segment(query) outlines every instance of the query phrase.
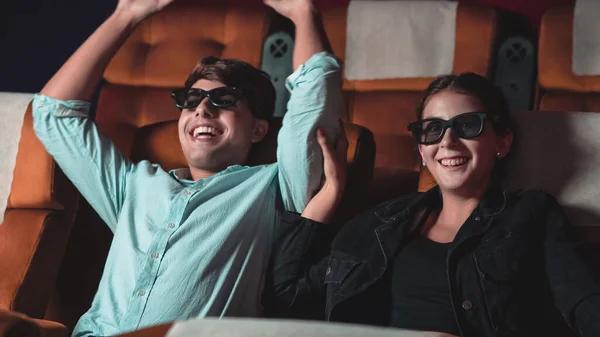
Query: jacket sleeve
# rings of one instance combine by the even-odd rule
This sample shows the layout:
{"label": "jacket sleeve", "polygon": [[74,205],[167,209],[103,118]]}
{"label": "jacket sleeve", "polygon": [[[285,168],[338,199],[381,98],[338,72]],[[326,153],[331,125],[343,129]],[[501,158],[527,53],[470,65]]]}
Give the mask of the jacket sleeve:
{"label": "jacket sleeve", "polygon": [[558,202],[551,195],[543,194],[541,198],[542,208],[545,212],[544,252],[545,256],[545,266],[555,305],[563,315],[570,326],[578,331],[582,337],[600,336],[600,278],[585,261],[585,252],[586,246],[575,242],[569,223]]}
{"label": "jacket sleeve", "polygon": [[330,225],[320,223],[304,218],[300,214],[289,212],[280,212],[278,218],[278,225],[275,232],[274,243],[265,289],[263,295],[264,315],[268,317],[287,318],[296,318],[320,320],[325,318],[325,298],[326,290],[324,279],[329,260],[327,256],[333,232]]}

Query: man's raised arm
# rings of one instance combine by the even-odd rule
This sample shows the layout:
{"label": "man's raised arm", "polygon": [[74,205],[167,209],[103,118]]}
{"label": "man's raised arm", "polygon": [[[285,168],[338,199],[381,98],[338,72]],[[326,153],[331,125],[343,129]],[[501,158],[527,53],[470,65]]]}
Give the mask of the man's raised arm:
{"label": "man's raised arm", "polygon": [[46,149],[85,198],[114,232],[125,195],[126,178],[132,167],[132,163],[122,155],[110,140],[103,136],[92,121],[88,119],[90,100],[109,61],[136,26],[141,20],[161,9],[173,0],[120,0],[116,10],[87,40],[69,59],[52,78],[34,99],[33,104],[34,130]]}
{"label": "man's raised arm", "polygon": [[294,22],[296,32],[294,56],[294,72],[287,80],[286,84],[292,93],[278,138],[278,151],[279,179],[285,210],[301,213],[319,186],[323,171],[323,159],[315,135],[317,127],[323,128],[331,140],[336,138],[339,132],[339,120],[342,102],[342,84],[340,63],[331,53],[331,48],[323,28],[321,17],[311,0],[266,0],[265,3]]}

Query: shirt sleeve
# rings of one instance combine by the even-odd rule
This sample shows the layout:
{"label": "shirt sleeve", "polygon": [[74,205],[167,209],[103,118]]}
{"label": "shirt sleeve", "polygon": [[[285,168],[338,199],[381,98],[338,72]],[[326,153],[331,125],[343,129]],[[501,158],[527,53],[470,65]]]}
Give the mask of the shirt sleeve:
{"label": "shirt sleeve", "polygon": [[282,197],[285,209],[289,211],[301,213],[319,186],[323,171],[322,154],[315,135],[316,130],[319,126],[324,129],[330,140],[336,139],[339,132],[339,121],[342,103],[342,83],[340,62],[329,53],[323,52],[314,55],[304,64],[299,67],[286,81],[286,85],[290,91],[291,95],[278,137],[277,157],[279,168],[279,179]]}
{"label": "shirt sleeve", "polygon": [[34,129],[37,136],[50,154],[68,177],[114,233],[125,196],[126,176],[133,166],[131,162],[126,158],[122,154],[109,139],[100,133],[96,125],[88,118],[90,103],[82,101],[63,101],[39,94],[34,97],[33,104]]}

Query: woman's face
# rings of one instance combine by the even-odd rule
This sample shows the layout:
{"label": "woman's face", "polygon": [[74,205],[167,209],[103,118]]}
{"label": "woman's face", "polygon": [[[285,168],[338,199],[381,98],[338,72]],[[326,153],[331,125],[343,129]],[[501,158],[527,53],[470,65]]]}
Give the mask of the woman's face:
{"label": "woman's face", "polygon": [[[494,132],[491,122],[486,118],[482,133],[478,137],[470,139],[458,138],[455,132],[450,127],[446,130],[441,140],[437,143],[429,145],[418,145],[423,160],[438,184],[441,190],[468,196],[483,192],[488,187],[493,169],[497,159],[507,156],[512,140],[512,134],[498,135]],[[455,116],[469,112],[485,112],[484,107],[478,99],[474,97],[445,90],[432,96],[425,105],[422,118],[438,118],[444,120],[448,120]]]}

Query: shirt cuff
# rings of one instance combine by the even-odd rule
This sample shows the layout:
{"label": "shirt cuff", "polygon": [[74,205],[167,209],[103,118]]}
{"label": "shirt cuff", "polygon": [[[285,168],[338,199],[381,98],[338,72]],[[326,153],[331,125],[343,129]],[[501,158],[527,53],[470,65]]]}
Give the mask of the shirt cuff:
{"label": "shirt cuff", "polygon": [[86,118],[89,116],[90,102],[78,100],[74,100],[64,101],[40,94],[35,94],[33,101],[33,108],[34,110],[52,114],[57,117],[82,117]]}
{"label": "shirt cuff", "polygon": [[306,81],[310,81],[331,72],[341,71],[341,61],[330,53],[325,51],[317,53],[312,56],[286,79],[286,88],[290,91],[294,89],[300,83]]}

